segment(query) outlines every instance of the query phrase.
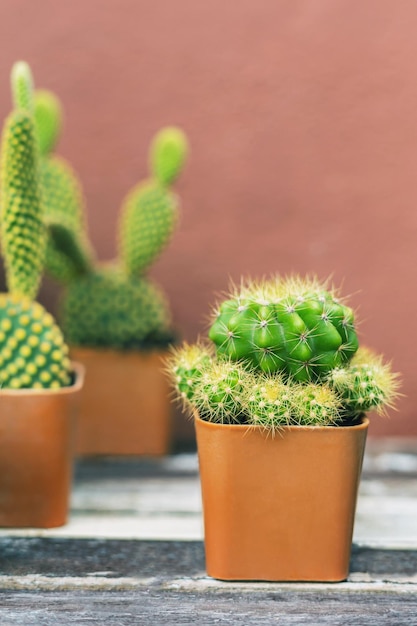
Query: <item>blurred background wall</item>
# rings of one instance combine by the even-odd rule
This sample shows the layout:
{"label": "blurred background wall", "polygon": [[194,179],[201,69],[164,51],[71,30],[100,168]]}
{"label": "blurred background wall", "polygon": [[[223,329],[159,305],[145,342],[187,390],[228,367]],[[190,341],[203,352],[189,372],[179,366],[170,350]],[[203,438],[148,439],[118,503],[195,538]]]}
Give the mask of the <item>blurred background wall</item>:
{"label": "blurred background wall", "polygon": [[[205,330],[207,314],[216,294],[243,274],[258,276],[274,273],[311,272],[340,284],[359,314],[362,340],[385,354],[402,373],[404,398],[389,419],[373,418],[371,434],[417,435],[417,371],[415,366],[417,295],[417,2],[413,0],[318,0],[70,0],[0,0],[0,118],[10,110],[9,73],[13,61],[24,58],[32,65],[37,85],[57,91],[65,106],[66,124],[59,152],[71,161],[83,181],[92,239],[102,260],[114,256],[119,205],[126,191],[146,173],[146,151],[150,137],[163,124],[179,124],[187,131],[193,151],[178,188],[182,201],[182,222],[173,242],[151,272],[171,297],[175,322],[189,341]],[[46,281],[40,299],[55,311],[58,288]],[[191,437],[191,427],[178,418],[180,436]]]}

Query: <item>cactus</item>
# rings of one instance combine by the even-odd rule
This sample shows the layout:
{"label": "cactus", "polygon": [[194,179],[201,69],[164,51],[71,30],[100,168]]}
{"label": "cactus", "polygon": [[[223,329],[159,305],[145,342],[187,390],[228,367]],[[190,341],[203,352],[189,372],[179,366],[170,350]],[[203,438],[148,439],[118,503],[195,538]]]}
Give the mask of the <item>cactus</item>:
{"label": "cactus", "polygon": [[187,155],[187,146],[185,137],[179,129],[167,128],[158,132],[151,145],[152,178],[134,187],[123,202],[121,213],[119,241],[121,261],[126,271],[132,275],[141,275],[145,271],[161,252],[169,240],[175,228],[178,218],[178,202],[176,197],[167,187],[179,173]]}
{"label": "cactus", "polygon": [[40,145],[45,147],[41,167],[46,210],[45,218],[49,232],[46,263],[48,273],[66,286],[60,307],[63,330],[67,340],[75,345],[126,349],[165,344],[172,340],[173,334],[170,325],[170,315],[167,303],[159,288],[145,275],[149,267],[169,241],[178,219],[178,200],[169,187],[180,171],[186,158],[187,144],[185,136],[178,128],[163,128],[152,141],[150,152],[151,178],[133,188],[122,203],[119,230],[119,259],[106,266],[95,262],[93,250],[88,238],[82,204],[82,195],[77,177],[66,162],[50,152],[50,147],[55,145],[59,131],[61,115],[57,99],[44,92],[37,92],[35,111],[38,111],[38,132]]}
{"label": "cactus", "polygon": [[0,342],[1,346],[0,355],[0,388],[54,388],[66,386],[70,383],[68,349],[64,342],[62,334],[51,315],[38,303],[24,297],[11,294],[0,294]]}
{"label": "cactus", "polygon": [[273,430],[287,424],[291,423],[292,415],[292,388],[286,384],[280,374],[262,375],[257,376],[252,374],[252,380],[249,379],[247,388],[244,393],[245,399],[245,407],[249,417],[249,422],[255,425],[260,425]]}
{"label": "cactus", "polygon": [[119,267],[104,266],[69,283],[66,294],[61,304],[61,320],[67,341],[71,344],[122,349],[130,349],[142,347],[151,341],[157,345],[166,341],[170,337],[170,315],[164,296],[156,286],[144,278],[127,276]]}
{"label": "cactus", "polygon": [[223,361],[215,362],[211,361],[207,366],[202,368],[201,375],[193,391],[192,403],[201,415],[213,422],[228,423],[241,422],[244,411],[244,401],[243,397],[244,391],[247,386],[245,382],[247,375],[246,371],[240,365],[230,361]]}
{"label": "cactus", "polygon": [[59,100],[52,92],[45,90],[37,90],[34,94],[34,115],[38,141],[39,149],[42,156],[49,155],[55,147],[59,139],[62,123],[62,117],[63,117],[61,104]]}
{"label": "cactus", "polygon": [[0,387],[5,388],[53,388],[70,385],[70,363],[68,357],[68,349],[64,342],[62,334],[51,315],[38,303],[34,301],[39,288],[45,255],[46,232],[43,220],[44,210],[39,163],[39,154],[33,114],[32,89],[32,79],[29,66],[20,61],[12,69],[12,89],[15,107],[4,124],[2,139],[1,182],[1,235],[3,256],[5,260],[6,278],[9,293],[0,294]]}
{"label": "cactus", "polygon": [[189,412],[197,411],[202,419],[225,423],[237,423],[264,427],[273,432],[287,425],[304,426],[340,426],[359,422],[366,410],[376,408],[380,412],[393,405],[398,394],[398,379],[382,358],[363,348],[359,348],[354,326],[354,316],[352,310],[338,298],[335,290],[313,278],[301,279],[297,277],[277,278],[259,283],[246,283],[221,305],[208,335],[216,346],[216,356],[201,343],[176,349],[169,358],[167,369],[176,393],[184,402]]}
{"label": "cactus", "polygon": [[167,373],[175,382],[175,387],[183,404],[184,408],[191,407],[191,402],[193,398],[196,386],[201,378],[203,370],[209,366],[212,362],[213,356],[210,350],[199,343],[192,345],[185,343],[180,347],[172,347],[170,356],[167,362]]}
{"label": "cactus", "polygon": [[2,192],[2,221],[1,236],[9,288],[11,292],[34,298],[39,288],[45,251],[46,235],[43,220],[38,169],[38,158],[34,133],[32,114],[23,110],[12,111],[5,123],[2,140],[1,188]]}
{"label": "cactus", "polygon": [[322,377],[329,371],[348,362],[358,348],[358,342],[354,327],[354,315],[351,309],[339,301],[333,290],[329,291],[315,280],[299,280],[289,279],[285,281],[275,280],[259,284],[245,285],[220,306],[209,332],[210,339],[216,344],[218,354],[224,355],[233,360],[247,360],[254,367],[268,373],[279,371],[299,381],[314,381]]}
{"label": "cactus", "polygon": [[337,368],[330,372],[328,377],[329,383],[343,398],[343,406],[346,414],[356,416],[373,409],[380,413],[384,413],[387,407],[392,407],[398,394],[398,375],[392,373],[389,365],[383,362],[382,357],[365,348],[360,348],[347,368]]}
{"label": "cactus", "polygon": [[[41,156],[40,163],[40,172],[44,206],[44,219],[47,225],[51,223],[52,227],[58,222],[71,231],[72,239],[77,238],[77,249],[83,257],[85,264],[92,265],[93,255],[87,239],[86,226],[83,211],[83,197],[80,183],[75,172],[68,162],[61,157],[54,154],[53,150],[59,139],[61,131],[63,117],[61,103],[52,92],[44,90],[35,90],[34,95],[34,114],[36,134]],[[74,265],[72,253],[76,250],[73,246],[70,254],[62,252],[60,245],[62,241],[61,236],[58,246],[54,236],[49,236],[47,242],[45,263],[47,272],[57,280],[65,283],[78,276],[79,264]]]}
{"label": "cactus", "polygon": [[67,230],[71,236],[72,240],[76,239],[76,245],[68,252],[67,248],[62,249],[62,238],[53,236],[48,237],[45,263],[47,272],[57,280],[67,283],[78,276],[80,269],[76,260],[74,264],[74,256],[83,256],[85,266],[92,267],[93,261],[93,254],[88,241],[82,208],[82,194],[80,185],[76,176],[69,164],[58,156],[43,158],[41,164],[41,176],[45,207],[45,223],[53,229],[55,224]]}
{"label": "cactus", "polygon": [[337,424],[341,420],[342,414],[341,399],[338,395],[329,385],[322,383],[319,384],[315,383],[301,384],[297,383],[292,386],[292,410],[293,420],[300,425],[324,426]]}

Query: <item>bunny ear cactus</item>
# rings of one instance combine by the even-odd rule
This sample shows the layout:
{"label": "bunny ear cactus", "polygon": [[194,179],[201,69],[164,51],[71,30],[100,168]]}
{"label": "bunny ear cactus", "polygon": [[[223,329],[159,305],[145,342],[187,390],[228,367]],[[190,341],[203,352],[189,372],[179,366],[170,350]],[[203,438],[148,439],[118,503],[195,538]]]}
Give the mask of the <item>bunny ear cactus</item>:
{"label": "bunny ear cactus", "polygon": [[[37,139],[41,156],[40,163],[40,174],[44,205],[44,217],[47,224],[57,225],[63,229],[69,230],[72,241],[76,240],[80,255],[84,257],[86,263],[91,264],[92,260],[92,252],[87,239],[86,226],[83,211],[83,198],[80,184],[76,175],[69,163],[52,152],[59,139],[61,131],[63,115],[60,101],[52,92],[45,90],[36,90],[34,94],[34,115]],[[70,254],[62,250],[52,233],[47,242],[45,265],[48,273],[61,282],[66,282],[77,276],[77,266],[75,267]]]}
{"label": "bunny ear cactus", "polygon": [[33,79],[30,67],[25,61],[18,61],[13,65],[11,73],[11,87],[13,103],[16,110],[24,110],[31,114],[34,112],[33,87]]}
{"label": "bunny ear cactus", "polygon": [[121,261],[127,273],[137,276],[143,274],[156,259],[168,242],[175,228],[178,218],[178,199],[169,188],[179,174],[185,162],[188,150],[186,137],[180,129],[168,127],[159,131],[152,141],[150,152],[151,171],[152,175],[151,179],[140,184],[133,188],[127,196],[122,206],[119,239]]}
{"label": "bunny ear cactus", "polygon": [[5,121],[2,140],[1,184],[2,194],[2,226],[1,230],[2,248],[4,253],[8,286],[11,292],[33,299],[37,295],[42,273],[45,253],[46,235],[43,219],[41,191],[39,183],[39,162],[31,102],[32,78],[27,64],[20,62],[12,70],[12,82],[16,108]]}
{"label": "bunny ear cactus", "polygon": [[59,157],[55,156],[41,160],[41,176],[45,207],[45,223],[49,226],[57,225],[61,231],[65,229],[69,233],[67,239],[71,238],[74,243],[71,251],[61,248],[60,243],[56,241],[53,232],[48,239],[46,254],[46,270],[53,277],[61,282],[67,282],[74,278],[78,275],[77,264],[73,262],[72,252],[75,242],[78,250],[77,257],[83,256],[86,266],[92,266],[93,257],[90,245],[88,241],[82,208],[82,193],[77,177],[68,163]]}
{"label": "bunny ear cactus", "polygon": [[162,343],[170,338],[169,332],[170,318],[167,304],[163,293],[149,281],[143,278],[130,278],[119,268],[111,265],[98,268],[93,272],[80,277],[69,284],[61,306],[62,323],[67,340],[74,345],[83,346],[106,347],[118,349],[130,349],[143,347],[146,342]]}
{"label": "bunny ear cactus", "polygon": [[53,150],[58,142],[61,130],[63,116],[61,103],[54,93],[47,90],[36,90],[34,97],[34,114],[40,152],[42,156],[49,155]]}
{"label": "bunny ear cactus", "polygon": [[171,320],[168,304],[160,289],[145,276],[146,271],[168,241],[177,220],[178,201],[168,186],[180,172],[186,156],[187,146],[185,135],[179,129],[167,128],[157,134],[151,146],[153,177],[133,189],[122,205],[120,233],[120,259],[110,264],[95,264],[84,225],[79,198],[75,202],[75,194],[64,183],[69,181],[67,168],[55,158],[51,168],[51,157],[44,160],[43,182],[47,193],[46,221],[50,238],[47,259],[47,270],[67,285],[61,304],[61,317],[65,335],[70,343],[81,346],[127,349],[167,345],[172,339]]}
{"label": "bunny ear cactus", "polygon": [[[244,283],[225,300],[216,311],[209,335],[216,349],[216,355],[212,355],[202,344],[176,349],[169,360],[168,370],[177,395],[183,399],[188,409],[199,412],[201,419],[261,426],[273,432],[287,425],[310,426],[330,426],[358,423],[365,411],[376,408],[381,413],[385,406],[392,406],[398,394],[398,378],[380,357],[358,345],[353,311],[339,297],[335,290],[313,278],[302,279],[293,276],[283,279],[277,277],[268,281]],[[211,355],[203,360],[200,355]]]}
{"label": "bunny ear cactus", "polygon": [[60,387],[70,384],[68,349],[65,345],[61,332],[50,314],[39,304],[33,301],[37,294],[42,274],[46,243],[46,234],[43,222],[43,202],[40,180],[38,147],[33,116],[32,91],[32,78],[29,66],[21,61],[12,68],[12,86],[15,108],[5,122],[2,139],[1,184],[1,237],[9,294],[0,294],[0,386],[14,388]]}

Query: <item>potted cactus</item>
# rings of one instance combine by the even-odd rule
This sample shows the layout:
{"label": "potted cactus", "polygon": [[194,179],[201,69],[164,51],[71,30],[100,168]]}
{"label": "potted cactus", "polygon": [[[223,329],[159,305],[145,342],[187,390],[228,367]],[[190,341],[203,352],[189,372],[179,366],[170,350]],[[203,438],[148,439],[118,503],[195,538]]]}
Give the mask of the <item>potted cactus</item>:
{"label": "potted cactus", "polygon": [[147,275],[150,266],[167,244],[174,230],[178,216],[178,199],[170,187],[183,167],[187,152],[187,139],[180,129],[172,127],[164,128],[155,136],[150,149],[151,177],[133,188],[122,203],[118,236],[119,255],[116,260],[106,263],[97,262],[88,238],[79,183],[71,167],[53,152],[60,131],[61,109],[58,99],[48,91],[36,92],[35,107],[38,133],[42,154],[43,187],[49,236],[46,263],[47,272],[65,286],[60,305],[60,320],[72,357],[86,366],[88,374],[81,398],[78,423],[77,450],[80,455],[114,454],[159,455],[167,453],[170,436],[170,413],[169,392],[163,370],[163,360],[174,337],[168,303],[163,293]]}
{"label": "potted cactus", "polygon": [[368,423],[365,413],[374,408],[380,411],[393,404],[397,391],[397,378],[379,356],[358,345],[353,312],[331,287],[314,279],[290,278],[245,283],[216,309],[209,334],[215,348],[199,343],[193,346],[185,345],[172,351],[168,366],[176,391],[195,418],[203,500],[207,572],[215,578],[240,580],[343,581],[348,574],[354,515]]}
{"label": "potted cactus", "polygon": [[67,517],[72,464],[72,427],[71,406],[82,385],[82,368],[71,365],[62,333],[52,316],[35,300],[41,280],[46,249],[47,233],[43,221],[44,206],[42,196],[38,149],[34,120],[30,69],[21,61],[12,68],[12,80],[14,109],[5,122],[2,136],[1,183],[1,243],[5,266],[8,292],[0,295],[0,526],[23,526],[50,527],[64,524]]}

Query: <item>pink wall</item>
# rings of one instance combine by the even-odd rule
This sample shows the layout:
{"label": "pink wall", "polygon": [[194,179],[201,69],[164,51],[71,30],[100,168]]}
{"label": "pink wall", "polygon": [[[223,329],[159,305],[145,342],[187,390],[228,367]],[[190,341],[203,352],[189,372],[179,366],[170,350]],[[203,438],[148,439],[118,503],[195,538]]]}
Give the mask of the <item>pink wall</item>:
{"label": "pink wall", "polygon": [[[389,420],[373,419],[372,434],[417,434],[417,374],[414,366],[417,259],[417,3],[413,0],[360,0],[208,0],[70,0],[2,0],[0,10],[0,116],[10,109],[8,74],[13,61],[21,57],[31,62],[38,85],[56,90],[65,103],[67,123],[60,150],[73,164],[83,180],[89,211],[91,235],[102,259],[115,253],[115,229],[119,204],[129,187],[145,175],[146,145],[155,129],[166,123],[180,124],[189,133],[193,154],[179,188],[183,201],[183,220],[174,242],[152,271],[171,297],[176,323],[190,341],[204,329],[204,320],[215,294],[243,274],[264,275],[273,272],[317,272],[322,278],[332,274],[358,310],[362,340],[385,354],[403,374],[405,396]],[[47,282],[41,297],[53,308],[57,289]]]}

